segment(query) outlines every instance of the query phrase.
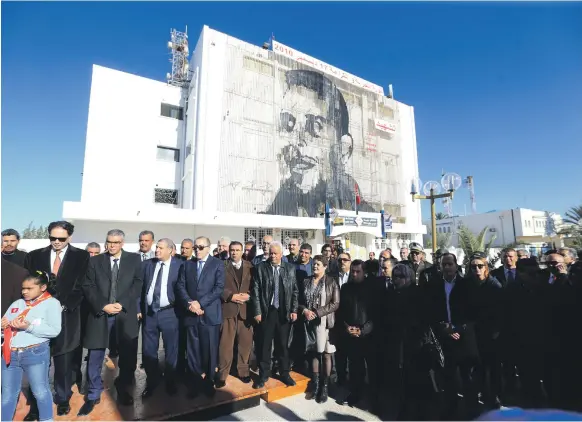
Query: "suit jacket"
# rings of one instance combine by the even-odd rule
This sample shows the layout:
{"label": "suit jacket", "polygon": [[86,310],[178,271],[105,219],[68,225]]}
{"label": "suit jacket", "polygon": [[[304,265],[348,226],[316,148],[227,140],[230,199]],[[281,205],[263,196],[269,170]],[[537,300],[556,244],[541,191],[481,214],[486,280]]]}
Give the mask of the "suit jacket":
{"label": "suit jacket", "polygon": [[235,318],[239,315],[245,321],[247,317],[247,303],[240,305],[230,301],[233,295],[237,293],[246,293],[250,295],[251,291],[252,271],[253,265],[247,261],[242,261],[242,277],[240,280],[231,260],[224,262],[225,272],[225,283],[222,297],[223,305],[222,303],[223,319],[231,318]]}
{"label": "suit jacket", "polygon": [[25,266],[25,261],[28,254],[26,252],[16,249],[14,253],[9,255],[7,254],[3,254],[2,252],[2,258],[6,259],[5,260],[24,268]]}
{"label": "suit jacket", "polygon": [[[60,334],[51,341],[51,352],[53,356],[58,355],[72,351],[81,344],[81,304],[83,300],[83,294],[81,287],[88,267],[89,253],[68,244],[67,250],[61,261],[54,288],[49,291],[65,308],[62,315],[62,325]],[[31,251],[25,259],[25,267],[32,275],[37,270],[51,273],[51,246]]]}
{"label": "suit jacket", "polygon": [[5,316],[4,315],[12,303],[21,298],[22,282],[29,274],[27,270],[20,266],[3,258],[2,257],[1,268],[1,316]]}
{"label": "suit jacket", "polygon": [[[221,298],[224,290],[225,282],[224,262],[211,256],[208,256],[199,278],[197,272],[198,261],[185,261],[183,267],[181,267],[179,277],[175,291],[176,297],[185,312],[184,321],[184,326],[192,326],[198,323],[205,325],[220,325],[222,322],[222,313]],[[196,315],[188,310],[189,302],[197,300],[205,314],[201,316]]]}
{"label": "suit jacket", "polygon": [[[250,301],[252,317],[261,315],[263,320],[267,317],[269,308],[274,295],[274,279],[273,270],[270,262],[264,262],[255,267],[251,297]],[[295,265],[281,261],[280,270],[280,275],[283,281],[285,303],[283,311],[287,314],[287,318],[290,319],[289,313],[297,313],[298,309],[298,288],[295,270]]]}
{"label": "suit jacket", "polygon": [[[155,258],[142,262],[142,267],[143,273],[142,280],[143,280],[139,303],[139,312],[145,316],[148,310],[147,295],[151,286],[155,281],[153,278],[159,259]],[[178,281],[180,270],[183,266],[185,261],[179,258],[172,257],[170,262],[167,286],[167,296],[171,306],[176,304],[175,292],[175,288]]]}
{"label": "suit jacket", "polygon": [[[86,276],[82,286],[89,308],[89,314],[87,320],[86,332],[83,344],[85,348],[90,349],[108,348],[109,342],[107,315],[102,309],[109,303],[109,294],[112,282],[112,275],[110,255],[106,253],[89,258],[89,264]],[[142,279],[143,275],[140,255],[122,250],[119,266],[116,301],[124,307],[121,312],[116,315],[116,332],[118,345],[121,339],[128,340],[135,339],[138,335],[138,323],[137,316],[139,312],[136,299],[140,294],[142,287]]]}
{"label": "suit jacket", "polygon": [[[505,275],[505,268],[503,265],[491,271],[491,276],[495,277],[501,284],[504,287],[508,286],[507,285],[507,279]],[[515,270],[515,278],[517,281],[517,270]]]}

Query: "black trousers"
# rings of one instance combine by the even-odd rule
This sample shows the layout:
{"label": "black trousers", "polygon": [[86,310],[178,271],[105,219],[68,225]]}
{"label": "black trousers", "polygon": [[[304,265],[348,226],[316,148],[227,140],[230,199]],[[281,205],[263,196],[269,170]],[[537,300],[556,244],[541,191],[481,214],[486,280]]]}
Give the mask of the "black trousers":
{"label": "black trousers", "polygon": [[283,313],[271,306],[266,317],[256,328],[258,343],[256,349],[257,359],[259,362],[259,373],[261,378],[268,378],[271,374],[271,361],[273,341],[275,341],[275,357],[279,363],[281,375],[288,374],[290,369],[288,342],[291,324]]}
{"label": "black trousers", "polygon": [[366,367],[368,370],[368,376],[371,387],[377,387],[379,378],[377,373],[376,356],[377,353],[374,349],[373,344],[369,338],[360,338],[350,337],[343,340],[341,347],[347,352],[347,356],[349,360],[350,370],[350,389],[353,394],[360,395],[365,385]]}

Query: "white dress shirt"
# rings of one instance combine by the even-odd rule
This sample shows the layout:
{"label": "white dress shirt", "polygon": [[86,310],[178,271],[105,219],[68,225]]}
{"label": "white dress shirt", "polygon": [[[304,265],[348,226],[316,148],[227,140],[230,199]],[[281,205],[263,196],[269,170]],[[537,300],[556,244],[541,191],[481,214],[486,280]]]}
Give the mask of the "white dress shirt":
{"label": "white dress shirt", "polygon": [[348,282],[349,277],[349,273],[344,273],[340,272],[339,275],[339,282],[340,288],[346,283]]}
{"label": "white dress shirt", "polygon": [[236,270],[239,270],[242,264],[242,260],[238,262],[231,261],[232,263],[232,264]]}
{"label": "white dress shirt", "polygon": [[121,253],[120,256],[116,258],[112,255],[110,255],[110,261],[111,269],[113,269],[115,263],[114,260],[117,259],[118,268],[120,268]]}
{"label": "white dress shirt", "polygon": [[[168,280],[170,267],[171,263],[171,258],[163,262],[164,266],[162,276],[160,296],[160,308],[170,305],[167,293]],[[153,302],[153,298],[155,287],[156,282],[158,274],[161,268],[162,261],[158,261],[156,265],[152,280],[148,291],[147,298],[147,303],[151,306]]]}
{"label": "white dress shirt", "polygon": [[144,261],[155,257],[155,251],[151,250],[150,251],[143,253],[145,252],[138,251],[139,254],[142,262]]}
{"label": "white dress shirt", "polygon": [[[54,267],[54,263],[56,259],[56,254],[55,250],[51,248],[50,259],[50,269],[51,273]],[[61,261],[61,265],[62,265],[66,252],[68,249],[68,244],[66,247],[61,250],[59,256]]]}
{"label": "white dress shirt", "polygon": [[456,277],[450,282],[450,283],[445,280],[444,285],[446,297],[446,305],[447,309],[448,321],[450,323],[452,323],[451,319],[450,300],[450,296],[451,292],[455,285]]}

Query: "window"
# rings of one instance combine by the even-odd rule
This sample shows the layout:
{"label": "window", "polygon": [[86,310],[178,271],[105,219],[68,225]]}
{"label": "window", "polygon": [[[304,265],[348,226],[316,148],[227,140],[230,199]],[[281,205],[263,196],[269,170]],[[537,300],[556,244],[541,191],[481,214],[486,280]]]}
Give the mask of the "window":
{"label": "window", "polygon": [[157,157],[155,157],[159,160],[175,162],[179,162],[180,160],[180,153],[179,149],[168,147],[158,146],[157,149]]}
{"label": "window", "polygon": [[178,190],[170,189],[166,189],[154,188],[155,203],[178,205]]}
{"label": "window", "polygon": [[172,118],[180,120],[183,120],[183,108],[178,106],[173,105],[169,104],[163,103],[161,105],[161,116]]}
{"label": "window", "polygon": [[250,241],[255,242],[257,248],[261,248],[262,238],[267,235],[272,235],[272,229],[249,228],[244,228],[244,241]]}

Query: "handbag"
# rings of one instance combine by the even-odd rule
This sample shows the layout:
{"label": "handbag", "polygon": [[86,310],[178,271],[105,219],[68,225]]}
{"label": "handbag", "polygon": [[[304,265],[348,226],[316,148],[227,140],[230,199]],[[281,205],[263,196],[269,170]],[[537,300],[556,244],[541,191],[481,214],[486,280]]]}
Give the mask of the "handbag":
{"label": "handbag", "polygon": [[444,368],[445,364],[445,360],[443,351],[441,345],[433,331],[432,327],[429,327],[425,342],[422,348],[422,354],[424,355],[425,361],[428,365],[430,369],[440,369]]}

